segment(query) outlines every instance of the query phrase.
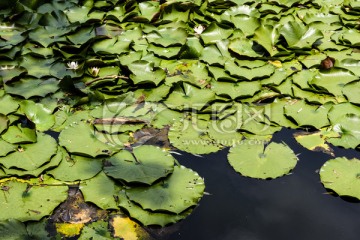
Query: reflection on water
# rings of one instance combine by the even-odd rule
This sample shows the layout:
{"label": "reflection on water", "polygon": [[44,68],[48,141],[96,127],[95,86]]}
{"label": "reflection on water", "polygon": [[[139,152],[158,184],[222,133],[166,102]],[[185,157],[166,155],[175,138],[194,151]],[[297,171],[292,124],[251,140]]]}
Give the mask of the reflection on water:
{"label": "reflection on water", "polygon": [[[181,164],[193,169],[205,178],[206,189],[211,195],[203,197],[198,208],[186,219],[180,223],[180,230],[172,235],[169,239],[202,240],[268,240],[297,239],[302,240],[306,239],[349,240],[359,239],[360,233],[359,223],[360,209],[360,203],[346,201],[338,197],[330,196],[320,182],[319,176],[316,172],[330,156],[322,153],[309,151],[298,144],[292,137],[293,131],[285,129],[275,135],[273,140],[277,142],[285,141],[293,150],[296,154],[300,153],[298,164],[291,175],[268,181],[252,179],[243,177],[232,169],[227,162],[228,149],[202,157],[198,157],[185,153],[181,156],[175,156]],[[356,151],[335,148],[336,157],[343,156],[360,158],[360,153]]]}

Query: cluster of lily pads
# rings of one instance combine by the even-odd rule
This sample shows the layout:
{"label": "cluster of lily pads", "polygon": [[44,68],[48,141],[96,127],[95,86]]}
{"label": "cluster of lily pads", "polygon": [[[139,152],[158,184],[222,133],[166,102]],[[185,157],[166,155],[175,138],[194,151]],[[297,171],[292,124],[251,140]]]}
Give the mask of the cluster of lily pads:
{"label": "cluster of lily pads", "polygon": [[[201,198],[204,190],[204,180],[193,171],[177,164],[167,149],[142,144],[151,136],[135,137],[138,133],[147,129],[165,130],[172,147],[195,154],[208,154],[230,146],[228,158],[230,165],[244,176],[263,179],[275,178],[289,173],[297,164],[297,157],[285,143],[271,142],[272,135],[283,127],[305,130],[294,137],[299,143],[310,150],[319,150],[334,155],[329,144],[346,148],[357,148],[360,143],[360,111],[358,94],[360,90],[360,33],[359,29],[360,2],[353,0],[264,0],[260,1],[248,0],[216,1],[206,0],[180,1],[57,0],[13,1],[6,0],[0,2],[0,171],[1,181],[0,208],[5,210],[0,220],[14,218],[21,221],[38,220],[51,213],[54,208],[67,197],[67,184],[78,183],[86,201],[92,202],[102,209],[125,209],[130,216],[145,225],[165,225],[185,218]],[[320,171],[322,183],[340,195],[360,196],[355,193],[360,186],[357,182],[345,192],[340,190],[345,181],[358,181],[360,174],[351,172],[360,162],[356,159],[337,158],[327,162]],[[58,142],[48,134],[59,133]],[[337,175],[341,168],[346,174]]]}

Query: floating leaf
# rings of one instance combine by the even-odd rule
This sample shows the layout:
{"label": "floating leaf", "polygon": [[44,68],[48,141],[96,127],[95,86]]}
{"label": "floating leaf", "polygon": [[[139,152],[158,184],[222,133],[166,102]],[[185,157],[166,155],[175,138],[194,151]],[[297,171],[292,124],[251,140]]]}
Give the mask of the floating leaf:
{"label": "floating leaf", "polygon": [[84,180],[89,179],[93,177],[99,173],[102,169],[102,159],[98,159],[79,156],[74,155],[70,157],[64,152],[63,157],[61,162],[58,167],[48,172],[51,175],[56,179],[63,181],[68,181],[70,182],[78,180]]}
{"label": "floating leaf", "polygon": [[213,22],[206,28],[206,30],[205,31],[201,33],[201,37],[205,45],[211,44],[221,40],[226,39],[233,33],[233,29],[222,27],[224,26],[219,26],[217,23]]}
{"label": "floating leaf", "polygon": [[356,148],[360,143],[360,116],[358,115],[350,114],[346,114],[340,119],[335,123],[333,123],[332,130],[340,135],[333,137],[331,137],[327,138],[326,141],[336,146],[341,146],[345,148]]}
{"label": "floating leaf", "polygon": [[175,122],[170,129],[168,135],[170,143],[175,147],[183,151],[195,154],[206,154],[219,151],[222,147],[207,135],[207,122],[199,120],[193,122],[188,120],[184,120],[183,123],[179,122]]}
{"label": "floating leaf", "polygon": [[184,45],[186,41],[187,35],[185,29],[179,28],[162,28],[157,31],[150,32],[150,33],[146,35],[146,39],[151,43],[163,46],[163,47],[167,47],[177,45]]}
{"label": "floating leaf", "polygon": [[356,104],[360,104],[360,101],[358,97],[360,94],[360,81],[356,81],[345,85],[342,90],[343,93],[349,101],[350,102]]}
{"label": "floating leaf", "polygon": [[7,84],[4,87],[7,93],[19,96],[21,96],[27,99],[36,96],[44,97],[49,94],[52,93],[56,92],[59,88],[59,81],[54,78],[50,78],[46,80],[31,78],[25,78],[18,81]]}
{"label": "floating leaf", "polygon": [[305,26],[300,23],[294,21],[286,23],[282,28],[281,27],[280,33],[286,40],[286,41],[290,48],[294,48],[307,49],[311,48],[315,41],[320,40],[323,36],[323,34],[318,30],[312,27]]}
{"label": "floating leaf", "polygon": [[99,207],[103,209],[117,209],[117,203],[114,197],[117,188],[115,182],[104,174],[105,173],[101,172],[99,174],[92,178],[88,180],[81,182],[80,187],[79,187],[84,196],[84,201],[91,202],[95,204]]}
{"label": "floating leaf", "polygon": [[326,143],[325,142],[326,133],[322,131],[316,131],[318,132],[311,133],[307,132],[303,132],[295,133],[294,136],[295,140],[301,145],[306,148],[312,151],[318,151],[326,153],[331,155],[334,156],[334,154],[332,148]]}
{"label": "floating leaf", "polygon": [[114,235],[114,237],[126,240],[135,240],[148,239],[148,234],[144,229],[143,230],[139,224],[133,221],[129,218],[124,216],[116,216],[111,219],[111,225],[113,229]]}
{"label": "floating leaf", "polygon": [[330,125],[327,115],[329,110],[332,107],[333,103],[328,103],[320,106],[312,105],[307,104],[304,100],[298,101],[290,105],[286,105],[284,108],[284,112],[287,117],[292,119],[300,126],[312,126],[318,129],[325,127]]}
{"label": "floating leaf", "polygon": [[189,109],[195,109],[199,110],[203,108],[206,104],[215,98],[215,93],[209,89],[198,89],[198,88],[186,83],[183,83],[183,88],[177,87],[169,96],[164,102],[169,108],[174,109],[180,110]]}
{"label": "floating leaf", "polygon": [[52,111],[44,106],[44,105],[39,103],[35,103],[32,101],[22,101],[21,104],[21,109],[29,120],[31,120],[36,125],[36,129],[40,131],[44,131],[48,130],[53,126],[55,122],[55,118],[52,114]]}
{"label": "floating leaf", "polygon": [[133,74],[130,75],[130,79],[136,84],[145,83],[153,83],[158,86],[160,82],[165,79],[166,75],[165,71],[161,69],[157,68],[154,68],[154,64],[143,60],[138,60],[140,61],[135,61],[129,65],[128,64],[129,69]]}
{"label": "floating leaf", "polygon": [[99,140],[96,135],[91,125],[83,122],[76,123],[78,124],[73,124],[62,130],[59,136],[59,144],[67,149],[71,153],[76,154],[93,157],[104,155],[112,155],[116,149],[112,146],[106,143]]}
{"label": "floating leaf", "polygon": [[14,125],[9,127],[7,131],[2,135],[2,138],[6,141],[13,144],[26,143],[34,143],[37,141],[37,137],[35,129],[27,127],[23,127],[22,124],[17,124],[19,125]]}
{"label": "floating leaf", "polygon": [[274,27],[270,25],[261,25],[260,27],[256,29],[254,38],[253,38],[256,42],[264,47],[270,55],[271,56],[273,56],[278,53],[276,46],[277,40],[278,42],[279,35]]}
{"label": "floating leaf", "polygon": [[41,166],[45,163],[49,162],[53,155],[55,155],[57,150],[57,144],[55,140],[51,136],[41,133],[39,133],[37,137],[37,142],[28,144],[21,144],[17,151],[9,154],[6,157],[0,158],[0,163],[7,168],[15,167],[20,169],[29,170],[35,170]]}
{"label": "floating leaf", "polygon": [[108,229],[108,223],[104,221],[96,221],[84,226],[81,232],[81,237],[80,235],[79,240],[86,240],[90,239],[103,240],[107,240],[112,239],[111,235]]}
{"label": "floating leaf", "polygon": [[2,139],[0,139],[0,157],[4,157],[8,154],[17,150],[17,146],[9,143],[5,141]]}
{"label": "floating leaf", "polygon": [[0,97],[0,103],[1,107],[0,110],[0,114],[7,115],[16,111],[19,107],[19,105],[17,101],[13,99],[10,95],[5,95]]}
{"label": "floating leaf", "polygon": [[155,181],[172,173],[174,165],[174,158],[168,153],[164,151],[157,147],[148,145],[144,145],[135,148],[130,152],[126,150],[123,150],[106,160],[106,164],[104,168],[104,172],[108,175],[116,179],[120,179],[125,181],[129,183],[134,182],[144,183],[150,185],[154,183]]}
{"label": "floating leaf", "polygon": [[13,218],[22,221],[39,220],[45,216],[50,215],[53,210],[56,207],[67,198],[68,186],[42,186],[30,185],[24,182],[20,182],[15,180],[0,183],[3,192],[0,196],[0,206],[2,210],[2,214],[0,216],[0,221],[2,221]]}
{"label": "floating leaf", "polygon": [[0,113],[0,136],[8,127],[9,123],[9,119],[4,115]]}
{"label": "floating leaf", "polygon": [[337,157],[339,158],[332,159],[328,161],[321,167],[320,172],[320,178],[325,188],[335,191],[338,195],[343,196],[348,196],[360,199],[360,176],[359,172],[360,164],[360,160],[354,158],[350,160],[344,157]]}
{"label": "floating leaf", "polygon": [[129,199],[141,205],[142,208],[154,211],[167,211],[179,214],[189,208],[197,204],[203,194],[204,188],[204,180],[195,172],[182,166],[175,166],[174,171],[169,177],[149,187],[142,187],[132,188],[126,191],[126,193]]}
{"label": "floating leaf", "polygon": [[327,71],[321,72],[312,79],[310,83],[311,84],[332,94],[336,96],[342,95],[342,87],[348,83],[349,83],[353,81],[358,80],[358,77],[354,75],[350,72],[342,69],[335,69],[333,68]]}
{"label": "floating leaf", "polygon": [[122,191],[118,193],[118,194],[120,201],[120,202],[119,206],[125,209],[129,213],[130,217],[135,219],[142,223],[142,224],[146,226],[153,225],[157,225],[163,227],[171,223],[175,223],[185,218],[191,213],[191,209],[187,210],[184,212],[180,214],[176,214],[163,212],[156,212],[145,210],[140,206],[129,200],[125,193],[125,191]]}
{"label": "floating leaf", "polygon": [[28,234],[26,230],[25,224],[18,220],[14,219],[7,219],[0,222],[0,236],[4,239],[9,240],[13,240],[28,239]]}
{"label": "floating leaf", "polygon": [[298,159],[294,153],[287,145],[273,142],[266,146],[262,144],[244,144],[236,146],[231,148],[228,156],[228,160],[230,164],[236,171],[240,173],[244,176],[255,178],[266,179],[270,178],[271,179],[279,177],[284,175],[290,172],[296,165]]}

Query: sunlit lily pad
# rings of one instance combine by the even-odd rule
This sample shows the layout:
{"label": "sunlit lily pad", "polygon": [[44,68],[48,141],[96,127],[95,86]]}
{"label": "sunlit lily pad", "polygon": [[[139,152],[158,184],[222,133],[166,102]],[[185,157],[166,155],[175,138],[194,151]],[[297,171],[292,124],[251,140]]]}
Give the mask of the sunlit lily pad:
{"label": "sunlit lily pad", "polygon": [[236,146],[230,149],[228,156],[229,163],[235,170],[244,176],[255,178],[266,179],[270,178],[271,179],[279,177],[289,173],[296,165],[298,159],[294,153],[287,145],[273,142],[266,146],[262,144],[251,144],[251,142],[248,144],[244,144]]}
{"label": "sunlit lily pad", "polygon": [[39,103],[35,103],[32,101],[22,101],[21,104],[21,109],[25,114],[29,120],[36,124],[36,129],[40,131],[44,131],[48,130],[53,126],[55,122],[55,118],[53,114],[52,116],[52,111],[44,106],[44,105]]}
{"label": "sunlit lily pad", "polygon": [[54,138],[48,135],[41,133],[39,133],[37,137],[37,143],[21,144],[16,151],[7,155],[6,157],[0,158],[0,163],[7,168],[15,167],[20,169],[29,170],[35,170],[41,166],[45,163],[49,162],[53,155],[55,155],[57,150],[57,144]]}
{"label": "sunlit lily pad", "polygon": [[350,102],[356,104],[360,104],[360,98],[359,100],[360,92],[360,81],[356,81],[358,82],[353,82],[345,85],[342,90],[343,93],[349,101]]}
{"label": "sunlit lily pad", "polygon": [[24,143],[35,143],[37,140],[37,135],[35,129],[24,126],[23,128],[22,124],[17,124],[19,125],[14,125],[10,126],[6,132],[2,135],[2,138],[6,141],[13,144]]}
{"label": "sunlit lily pad", "polygon": [[149,187],[138,187],[129,189],[125,192],[129,199],[141,205],[142,208],[154,211],[166,211],[179,214],[189,208],[196,205],[202,196],[205,188],[204,180],[195,172],[182,166],[176,166],[173,173],[167,178]]}
{"label": "sunlit lily pad", "polygon": [[67,153],[63,153],[62,161],[60,163],[58,167],[48,172],[51,175],[56,179],[63,181],[68,181],[70,182],[78,180],[84,180],[92,178],[102,170],[102,159],[91,158],[73,155],[70,157]]}
{"label": "sunlit lily pad", "polygon": [[30,185],[24,182],[20,182],[15,180],[11,180],[0,184],[2,188],[2,194],[0,194],[0,206],[2,210],[2,214],[0,216],[0,221],[6,220],[11,218],[21,220],[19,221],[39,220],[43,217],[51,214],[55,207],[56,207],[67,198],[68,186],[42,186]]}
{"label": "sunlit lily pad", "polygon": [[325,188],[331,189],[341,196],[348,196],[360,199],[360,175],[359,171],[360,167],[360,160],[356,159],[357,158],[349,159],[342,157],[337,157],[339,158],[332,159],[328,161],[321,167],[320,172],[320,178]]}
{"label": "sunlit lily pad", "polygon": [[73,124],[61,131],[59,138],[59,144],[64,147],[70,152],[74,154],[78,154],[86,156],[94,157],[102,155],[112,155],[114,151],[117,151],[114,147],[99,140],[96,135],[94,130],[90,124],[83,122],[78,122],[80,123]]}
{"label": "sunlit lily pad", "polygon": [[29,99],[30,97],[39,96],[43,97],[51,93],[52,93],[56,92],[59,88],[59,82],[57,79],[53,78],[46,79],[46,80],[30,78],[25,78],[18,81],[7,84],[4,87],[7,93],[24,97],[24,98]]}
{"label": "sunlit lily pad", "polygon": [[1,106],[0,110],[0,114],[7,115],[16,111],[19,107],[19,105],[17,101],[13,99],[10,95],[5,95],[0,97],[0,102]]}
{"label": "sunlit lily pad", "polygon": [[346,114],[337,122],[332,125],[332,130],[339,134],[336,136],[330,137],[326,139],[327,141],[328,142],[336,146],[341,146],[345,148],[356,148],[360,143],[360,116],[358,115],[350,114]]}
{"label": "sunlit lily pad", "polygon": [[124,189],[123,191],[118,192],[117,196],[119,196],[120,203],[119,204],[120,207],[126,209],[130,217],[135,219],[142,223],[143,225],[147,226],[152,225],[156,225],[164,227],[165,226],[172,223],[175,223],[187,217],[191,213],[191,209],[187,210],[181,214],[177,214],[164,212],[156,212],[145,210],[140,206],[129,200],[125,193]]}
{"label": "sunlit lily pad", "polygon": [[123,150],[118,153],[107,159],[104,167],[104,171],[107,175],[112,177],[116,179],[120,179],[129,182],[137,182],[144,183],[150,185],[160,178],[165,177],[173,171],[174,162],[174,158],[168,153],[164,151],[157,147],[148,145],[145,145],[134,148],[132,151]]}
{"label": "sunlit lily pad", "polygon": [[313,133],[305,132],[299,132],[294,134],[294,137],[296,141],[304,147],[312,151],[318,151],[326,153],[331,155],[334,156],[334,154],[332,148],[325,141],[326,133],[322,131],[318,131]]}

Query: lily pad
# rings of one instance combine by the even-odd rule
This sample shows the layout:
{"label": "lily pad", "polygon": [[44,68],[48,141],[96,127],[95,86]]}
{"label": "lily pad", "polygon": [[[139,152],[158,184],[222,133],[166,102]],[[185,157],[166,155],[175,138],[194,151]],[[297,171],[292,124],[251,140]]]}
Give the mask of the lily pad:
{"label": "lily pad", "polygon": [[360,175],[359,171],[360,167],[360,160],[355,158],[351,159],[348,159],[344,157],[337,157],[339,158],[332,159],[328,161],[321,167],[320,172],[320,178],[325,188],[335,191],[338,195],[343,196],[348,196],[360,199]]}
{"label": "lily pad", "polygon": [[360,97],[360,81],[356,81],[345,85],[342,90],[343,93],[349,101],[349,102],[360,105],[360,101],[358,97],[359,95]]}
{"label": "lily pad", "polygon": [[32,78],[25,78],[18,81],[7,84],[6,83],[4,87],[7,93],[15,95],[24,97],[26,99],[36,96],[44,97],[49,94],[52,93],[56,92],[59,88],[59,82],[58,80],[54,78],[50,78],[45,80]]}
{"label": "lily pad", "polygon": [[326,139],[326,141],[336,146],[341,146],[345,148],[356,148],[360,143],[360,116],[358,115],[351,114],[347,114],[342,117],[342,118],[338,120],[338,122],[333,124],[332,126],[332,130],[339,134],[336,136],[330,137]]}
{"label": "lily pad", "polygon": [[198,120],[194,122],[187,120],[182,121],[184,122],[177,122],[173,124],[169,131],[168,136],[170,143],[175,147],[179,149],[190,153],[197,154],[206,154],[219,151],[222,148],[220,144],[216,143],[216,141],[210,138],[207,133],[207,122],[202,120]]}
{"label": "lily pad", "polygon": [[174,165],[174,158],[167,152],[162,150],[158,147],[148,145],[144,145],[135,148],[131,151],[123,150],[106,160],[106,164],[104,168],[104,172],[108,175],[116,179],[120,179],[125,181],[129,183],[134,182],[144,183],[150,185],[154,183],[155,181],[172,173]]}
{"label": "lily pad", "polygon": [[71,153],[76,154],[93,157],[102,156],[112,155],[116,148],[99,140],[96,135],[91,125],[84,122],[80,122],[76,124],[73,124],[62,130],[59,136],[59,144],[67,149]]}
{"label": "lily pad", "polygon": [[191,213],[191,209],[187,210],[181,214],[177,214],[164,212],[156,212],[145,210],[140,206],[129,200],[125,193],[124,189],[117,194],[120,200],[119,206],[127,211],[130,217],[135,219],[142,223],[143,225],[147,226],[151,225],[155,225],[163,227],[169,224],[177,222],[187,217]]}
{"label": "lily pad", "polygon": [[18,220],[14,219],[7,219],[1,222],[0,223],[0,234],[3,239],[9,240],[13,240],[28,239],[28,233],[27,233],[25,224]]}
{"label": "lily pad", "polygon": [[262,144],[248,144],[238,145],[230,149],[228,156],[228,160],[231,166],[238,172],[244,176],[255,178],[264,179],[270,179],[277,178],[284,175],[289,173],[296,165],[298,160],[294,153],[287,145],[279,143],[271,142],[269,145],[265,146]]}
{"label": "lily pad", "polygon": [[318,131],[313,133],[305,132],[299,132],[294,134],[294,137],[297,142],[304,147],[312,151],[318,151],[326,153],[332,155],[330,156],[334,156],[333,150],[325,141],[326,134],[322,131]]}
{"label": "lily pad", "polygon": [[312,126],[318,129],[331,125],[327,117],[328,112],[330,108],[331,108],[333,104],[329,103],[319,106],[307,104],[304,100],[295,102],[291,105],[286,105],[284,108],[284,112],[286,116],[292,119],[300,126],[306,127],[307,126]]}
{"label": "lily pad", "polygon": [[81,182],[79,187],[84,196],[84,201],[91,202],[95,204],[99,207],[103,209],[118,209],[117,203],[114,197],[119,189],[113,180],[107,176],[101,171],[99,174],[92,178],[88,180]]}
{"label": "lily pad", "polygon": [[0,106],[1,104],[0,114],[7,115],[16,111],[19,107],[19,103],[15,100],[9,95],[5,95],[0,97]]}
{"label": "lily pad", "polygon": [[205,188],[204,180],[195,172],[182,166],[175,166],[172,174],[167,178],[149,187],[139,187],[128,189],[126,193],[130,200],[140,204],[142,208],[154,211],[166,211],[178,214],[197,204],[202,196]]}
{"label": "lily pad", "polygon": [[45,163],[49,162],[52,157],[56,154],[57,148],[57,144],[54,138],[48,135],[41,133],[39,133],[37,137],[37,142],[28,144],[21,144],[19,148],[14,152],[7,155],[6,157],[0,158],[0,163],[7,168],[15,167],[20,169],[29,170],[35,170],[41,166]]}
{"label": "lily pad", "polygon": [[64,152],[63,158],[58,167],[48,172],[48,174],[52,175],[54,178],[62,181],[66,181],[70,182],[78,180],[84,180],[89,179],[93,177],[99,173],[102,169],[102,159],[91,158],[73,155],[70,157]]}
{"label": "lily pad", "polygon": [[29,120],[31,120],[36,125],[36,129],[40,131],[44,131],[48,130],[53,126],[55,122],[55,118],[53,114],[52,116],[52,111],[44,106],[44,105],[39,103],[35,103],[32,101],[22,101],[21,104],[21,109],[25,114]]}
{"label": "lily pad", "polygon": [[6,116],[0,113],[0,135],[8,128],[9,120]]}
{"label": "lily pad", "polygon": [[37,141],[37,137],[35,129],[26,127],[25,125],[23,128],[22,124],[17,124],[19,125],[14,125],[10,126],[6,132],[2,135],[2,138],[6,141],[13,144],[26,143],[34,143]]}
{"label": "lily pad", "polygon": [[3,192],[0,196],[0,206],[2,210],[2,214],[0,216],[0,222],[9,219],[17,219],[21,221],[38,220],[51,214],[55,207],[56,207],[67,198],[68,186],[47,186],[49,185],[42,186],[30,185],[24,182],[20,182],[15,180],[0,183]]}

